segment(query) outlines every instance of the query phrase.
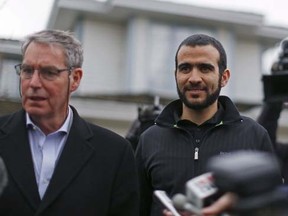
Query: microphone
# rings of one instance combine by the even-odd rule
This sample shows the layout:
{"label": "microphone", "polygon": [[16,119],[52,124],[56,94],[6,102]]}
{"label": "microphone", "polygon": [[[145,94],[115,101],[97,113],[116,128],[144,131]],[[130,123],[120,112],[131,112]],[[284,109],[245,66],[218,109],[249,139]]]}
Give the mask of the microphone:
{"label": "microphone", "polygon": [[193,213],[197,215],[201,215],[201,209],[198,208],[191,203],[189,203],[185,195],[181,194],[177,194],[173,196],[172,200],[173,204],[176,209],[181,210],[187,211],[191,213]]}
{"label": "microphone", "polygon": [[1,195],[8,182],[8,177],[5,165],[3,160],[0,156],[0,195]]}
{"label": "microphone", "polygon": [[[257,152],[249,150],[241,150],[243,151],[234,152],[228,155],[222,156],[215,156],[208,161],[207,168],[208,173],[203,174],[186,182],[185,189],[185,195],[181,194],[177,194],[172,198],[172,202],[176,209],[182,210],[193,213],[197,215],[201,215],[201,209],[217,200],[224,192],[231,192],[238,196],[237,202],[228,210],[240,216],[255,215],[288,215],[288,211],[287,188],[281,188],[281,180],[279,162],[274,154],[266,152]],[[226,215],[225,209],[221,215]]]}
{"label": "microphone", "polygon": [[[217,187],[221,191],[227,192],[228,191],[236,194],[238,198],[236,204],[231,209],[240,215],[265,215],[265,211],[270,213],[266,215],[288,215],[287,194],[279,188],[282,186],[281,176],[281,172],[278,159],[273,153],[248,150],[241,150],[222,157],[216,156],[208,161],[207,168],[209,171],[213,172],[214,182]],[[284,214],[275,213],[279,211],[283,211],[286,213]]]}
{"label": "microphone", "polygon": [[171,213],[175,216],[181,216],[177,211],[177,210],[174,206],[171,199],[168,196],[165,191],[161,190],[155,190],[154,192],[155,196],[159,199],[166,208],[171,211]]}
{"label": "microphone", "polygon": [[205,206],[210,205],[213,200],[217,194],[218,190],[218,189],[214,184],[214,180],[213,176],[211,172],[207,173],[205,173],[190,180],[186,183],[186,192],[187,200],[189,200],[189,202],[193,204],[199,209],[203,208]]}

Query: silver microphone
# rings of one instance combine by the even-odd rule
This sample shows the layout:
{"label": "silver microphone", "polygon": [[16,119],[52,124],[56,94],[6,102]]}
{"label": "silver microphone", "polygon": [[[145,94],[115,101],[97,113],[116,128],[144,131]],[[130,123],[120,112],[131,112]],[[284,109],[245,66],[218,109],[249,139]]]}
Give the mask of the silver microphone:
{"label": "silver microphone", "polygon": [[172,199],[173,205],[174,205],[176,209],[181,210],[187,211],[191,213],[193,213],[197,215],[201,215],[201,209],[198,208],[192,204],[188,202],[188,201],[185,195],[181,194],[175,194]]}

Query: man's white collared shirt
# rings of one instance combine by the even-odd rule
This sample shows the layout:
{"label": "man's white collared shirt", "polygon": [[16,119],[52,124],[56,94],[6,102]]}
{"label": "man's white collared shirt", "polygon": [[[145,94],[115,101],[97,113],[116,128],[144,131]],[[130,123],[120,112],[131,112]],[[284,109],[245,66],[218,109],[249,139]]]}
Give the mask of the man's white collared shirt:
{"label": "man's white collared shirt", "polygon": [[64,123],[61,128],[54,132],[47,135],[45,135],[39,127],[34,124],[26,112],[26,122],[28,130],[29,140],[33,161],[36,180],[38,187],[39,194],[42,199],[49,184],[53,174],[56,165],[66,141],[72,122],[73,118],[73,113],[70,107],[69,108],[68,115]]}

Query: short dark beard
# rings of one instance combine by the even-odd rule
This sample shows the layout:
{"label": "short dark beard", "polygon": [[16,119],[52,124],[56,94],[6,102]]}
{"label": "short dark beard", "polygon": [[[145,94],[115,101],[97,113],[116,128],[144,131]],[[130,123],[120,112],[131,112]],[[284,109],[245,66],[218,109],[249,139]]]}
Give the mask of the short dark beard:
{"label": "short dark beard", "polygon": [[201,103],[194,104],[188,101],[188,100],[185,96],[185,92],[181,92],[178,86],[177,82],[176,81],[178,95],[180,99],[185,105],[186,106],[191,109],[196,110],[201,110],[206,108],[213,104],[218,98],[220,94],[221,88],[221,76],[218,83],[218,88],[213,92],[210,94],[208,94],[206,100]]}

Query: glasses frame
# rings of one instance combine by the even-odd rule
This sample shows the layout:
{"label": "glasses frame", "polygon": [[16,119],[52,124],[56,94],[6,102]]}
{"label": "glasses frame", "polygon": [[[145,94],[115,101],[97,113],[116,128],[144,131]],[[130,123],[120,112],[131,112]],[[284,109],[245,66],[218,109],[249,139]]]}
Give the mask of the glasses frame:
{"label": "glasses frame", "polygon": [[[24,79],[31,79],[35,71],[36,70],[38,70],[40,77],[44,79],[44,80],[48,80],[51,81],[55,80],[56,77],[51,79],[48,78],[48,79],[44,77],[40,71],[42,70],[39,71],[39,69],[35,69],[36,68],[32,67],[33,69],[33,74],[32,72],[31,77],[27,77],[25,78],[21,77],[22,64],[21,63],[14,66],[14,67],[16,71],[16,74],[20,77]],[[68,67],[70,68],[59,69],[55,68],[55,71],[57,71],[58,76],[61,72],[68,71],[69,75],[70,75],[73,69],[73,67]]]}

